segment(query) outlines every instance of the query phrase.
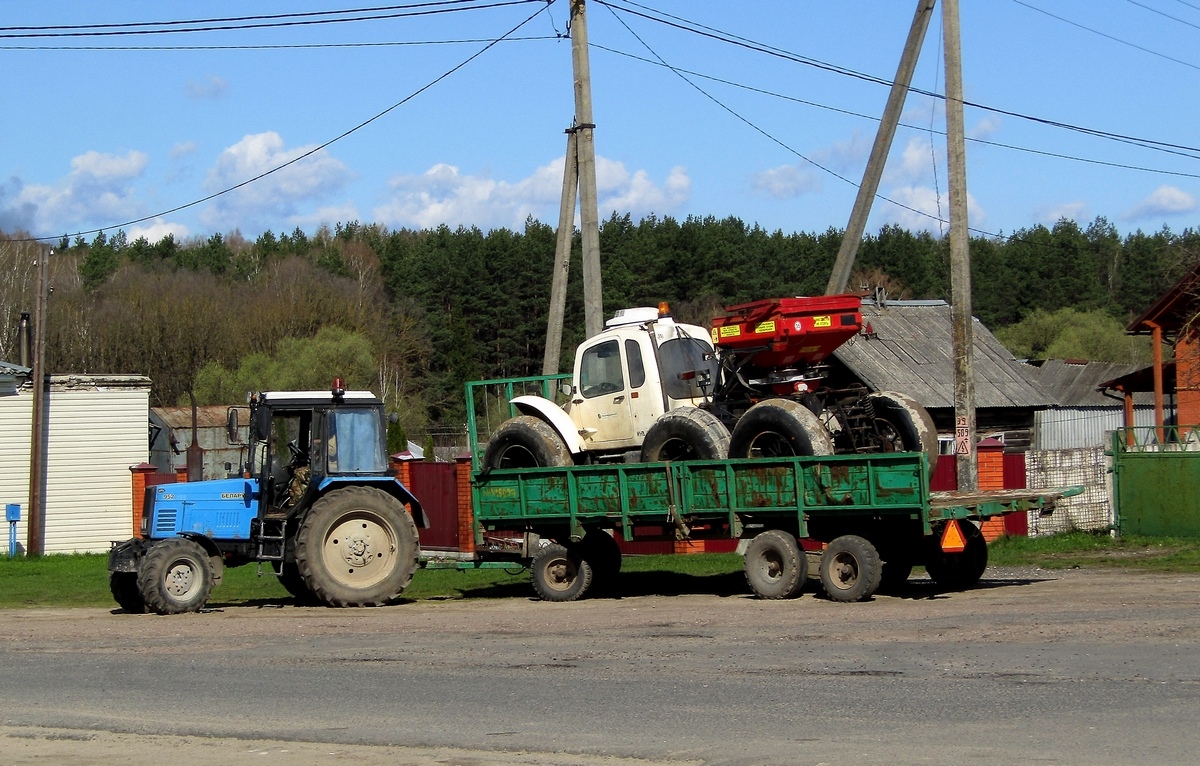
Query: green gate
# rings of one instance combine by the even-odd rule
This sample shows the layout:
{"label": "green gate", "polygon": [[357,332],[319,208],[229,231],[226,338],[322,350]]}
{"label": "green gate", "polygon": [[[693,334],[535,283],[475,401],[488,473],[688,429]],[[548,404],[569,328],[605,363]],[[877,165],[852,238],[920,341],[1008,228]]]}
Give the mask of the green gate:
{"label": "green gate", "polygon": [[1200,426],[1166,426],[1115,429],[1112,438],[1113,470],[1113,489],[1115,508],[1115,523],[1118,533],[1154,536],[1200,536]]}

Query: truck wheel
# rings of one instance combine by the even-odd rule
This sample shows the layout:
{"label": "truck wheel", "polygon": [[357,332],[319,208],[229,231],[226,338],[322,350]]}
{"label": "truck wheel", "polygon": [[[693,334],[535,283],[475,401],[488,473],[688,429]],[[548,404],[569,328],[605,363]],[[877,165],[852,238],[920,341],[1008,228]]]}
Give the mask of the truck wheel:
{"label": "truck wheel", "polygon": [[293,562],[283,564],[282,571],[278,577],[280,583],[295,600],[298,605],[311,605],[319,602],[300,574],[298,566]]}
{"label": "truck wheel", "polygon": [[781,530],[768,530],[757,535],[749,544],[744,555],[744,569],[747,582],[757,597],[764,599],[784,599],[796,597],[803,587],[807,577],[807,557],[794,536]]}
{"label": "truck wheel", "polygon": [[690,406],[673,410],[660,417],[649,429],[643,441],[640,458],[641,462],[652,462],[723,459],[728,451],[730,436],[728,430],[722,422],[709,411]]}
{"label": "truck wheel", "polygon": [[828,432],[813,413],[800,403],[787,399],[772,399],[754,405],[737,421],[730,439],[729,458],[757,458],[826,455],[834,454],[833,446]]}
{"label": "truck wheel", "polygon": [[110,577],[110,591],[116,602],[126,613],[141,614],[148,611],[146,604],[138,588],[137,573],[133,572],[111,572]]}
{"label": "truck wheel", "polygon": [[966,541],[965,550],[960,553],[944,553],[940,547],[940,533],[927,538],[929,547],[925,563],[926,571],[937,585],[946,590],[962,590],[972,587],[978,583],[987,567],[988,555],[987,545],[979,528],[969,521],[959,520],[959,526]]}
{"label": "truck wheel", "polygon": [[587,532],[577,547],[578,553],[588,564],[592,571],[592,590],[601,589],[607,593],[613,590],[622,565],[622,552],[615,538],[605,530],[594,529]]}
{"label": "truck wheel", "polygon": [[593,573],[590,564],[576,552],[558,544],[551,544],[541,548],[534,557],[530,567],[530,573],[533,586],[540,597],[546,601],[559,602],[574,601],[584,594],[591,584]]}
{"label": "truck wheel", "polygon": [[819,564],[821,582],[827,595],[834,601],[847,602],[868,600],[878,589],[882,573],[882,564],[876,548],[864,538],[854,535],[844,535],[833,540],[824,551]]}
{"label": "truck wheel", "polygon": [[936,428],[927,410],[908,395],[892,392],[878,392],[869,396],[876,413],[876,425],[885,451],[902,451],[925,452],[930,476],[937,467],[939,448]]}
{"label": "truck wheel", "polygon": [[362,486],[353,486],[334,490],[317,500],[305,516],[297,533],[294,555],[298,572],[315,597],[327,605],[338,607],[383,605],[395,600],[410,582],[418,564],[418,544],[415,524],[398,500],[380,489]]}
{"label": "truck wheel", "polygon": [[199,611],[206,603],[214,585],[211,564],[208,553],[195,541],[183,538],[172,538],[161,541],[149,548],[139,568],[137,576],[138,589],[147,608],[160,615],[175,614]]}
{"label": "truck wheel", "polygon": [[882,564],[880,584],[877,591],[882,593],[893,594],[901,592],[904,588],[911,574],[913,567],[911,560],[905,559],[888,560]]}
{"label": "truck wheel", "polygon": [[484,470],[494,469],[567,466],[573,464],[570,452],[554,428],[541,419],[531,416],[519,416],[503,423],[488,440],[483,459]]}

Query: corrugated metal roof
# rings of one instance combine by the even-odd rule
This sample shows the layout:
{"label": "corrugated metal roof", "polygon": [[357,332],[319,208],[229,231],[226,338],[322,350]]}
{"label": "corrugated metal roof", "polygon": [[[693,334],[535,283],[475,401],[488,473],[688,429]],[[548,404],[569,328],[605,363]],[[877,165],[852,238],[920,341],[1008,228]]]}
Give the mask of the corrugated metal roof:
{"label": "corrugated metal roof", "polygon": [[[152,407],[153,412],[160,417],[169,428],[180,430],[190,430],[192,423],[192,408],[188,406],[175,406],[171,407]],[[222,429],[226,428],[229,406],[225,405],[197,406],[197,427],[202,428],[218,428]],[[237,409],[239,420],[239,426],[247,426],[249,421],[249,411],[245,406]]]}
{"label": "corrugated metal roof", "polygon": [[[950,306],[943,301],[887,301],[880,306],[871,301],[863,301],[864,332],[834,352],[834,356],[872,389],[898,391],[910,395],[927,408],[954,407],[954,362]],[[1032,376],[1033,368],[1020,362],[976,319],[973,327],[976,408],[1047,407],[1057,403],[1053,395],[1042,388]]]}
{"label": "corrugated metal roof", "polygon": [[1120,406],[1112,397],[1105,396],[1097,390],[1101,383],[1127,374],[1139,369],[1139,365],[1105,362],[1050,359],[1033,368],[1034,376],[1043,388],[1054,395],[1062,406]]}

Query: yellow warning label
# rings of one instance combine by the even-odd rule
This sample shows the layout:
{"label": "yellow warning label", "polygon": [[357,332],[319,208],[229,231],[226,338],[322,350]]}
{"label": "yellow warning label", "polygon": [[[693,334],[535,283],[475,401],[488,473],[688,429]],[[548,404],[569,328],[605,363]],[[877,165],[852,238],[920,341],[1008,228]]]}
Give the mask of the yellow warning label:
{"label": "yellow warning label", "polygon": [[823,316],[815,316],[813,319],[813,323],[814,327],[831,327],[832,323],[832,318],[828,315]]}
{"label": "yellow warning label", "polygon": [[721,338],[737,337],[741,335],[741,325],[727,325],[719,328]]}
{"label": "yellow warning label", "polygon": [[941,548],[944,553],[960,553],[965,550],[966,542],[957,521],[951,520],[947,524],[943,532],[941,542]]}
{"label": "yellow warning label", "polygon": [[710,332],[712,341],[715,345],[719,338],[718,332],[718,328],[713,327]]}
{"label": "yellow warning label", "polygon": [[800,353],[805,354],[810,354],[819,351],[821,347],[819,346],[805,346],[800,349]]}
{"label": "yellow warning label", "polygon": [[774,320],[772,320],[761,323],[755,327],[754,331],[756,334],[769,333],[774,333],[776,328],[776,324]]}

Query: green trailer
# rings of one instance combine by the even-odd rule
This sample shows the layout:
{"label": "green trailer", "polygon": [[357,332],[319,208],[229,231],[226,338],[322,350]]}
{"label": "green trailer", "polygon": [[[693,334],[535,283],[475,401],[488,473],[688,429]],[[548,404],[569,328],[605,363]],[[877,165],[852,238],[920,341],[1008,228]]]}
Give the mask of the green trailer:
{"label": "green trailer", "polygon": [[923,566],[940,586],[955,590],[978,582],[987,565],[987,547],[977,522],[1006,513],[1050,510],[1054,500],[1074,490],[1013,490],[979,493],[930,493],[928,455],[916,452],[651,463],[608,463],[562,467],[480,470],[482,451],[492,409],[508,417],[507,401],[532,386],[550,396],[561,376],[470,382],[466,390],[472,465],[472,494],[476,551],[473,566],[520,563],[530,568],[532,584],[542,598],[553,601],[573,601],[595,585],[609,585],[622,565],[619,542],[737,540],[749,586],[762,599],[788,598],[798,595],[808,582],[811,558],[825,593],[834,601],[868,600],[880,587],[894,587],[906,580],[914,566]]}

